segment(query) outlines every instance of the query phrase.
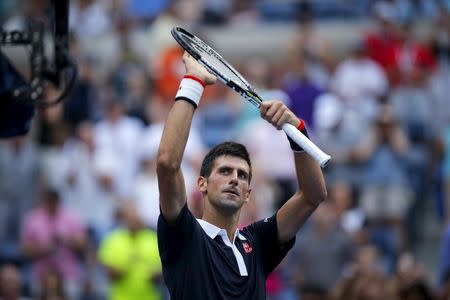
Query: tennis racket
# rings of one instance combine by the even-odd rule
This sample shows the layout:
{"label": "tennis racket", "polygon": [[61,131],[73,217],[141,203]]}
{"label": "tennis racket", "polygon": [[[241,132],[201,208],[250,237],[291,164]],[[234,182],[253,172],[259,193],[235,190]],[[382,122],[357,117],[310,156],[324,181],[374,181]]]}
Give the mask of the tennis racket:
{"label": "tennis racket", "polygon": [[[249,83],[244,79],[242,75],[238,72],[220,55],[217,52],[195,35],[180,27],[174,27],[171,32],[175,40],[197,61],[221,81],[238,93],[256,107],[259,108],[263,100]],[[328,154],[325,153],[312,142],[293,125],[287,123],[282,126],[283,131],[312,157],[319,163],[321,167],[325,167],[331,158]]]}

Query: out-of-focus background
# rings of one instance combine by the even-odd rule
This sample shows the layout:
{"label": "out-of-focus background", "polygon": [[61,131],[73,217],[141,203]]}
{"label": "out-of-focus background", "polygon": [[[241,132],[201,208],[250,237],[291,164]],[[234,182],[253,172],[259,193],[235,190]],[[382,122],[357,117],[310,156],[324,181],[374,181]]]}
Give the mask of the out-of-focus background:
{"label": "out-of-focus background", "polygon": [[[188,28],[212,45],[242,73],[266,99],[282,99],[300,117],[306,121],[311,139],[334,158],[325,171],[329,198],[316,211],[298,235],[296,245],[267,281],[267,299],[450,299],[450,141],[450,0],[310,0],[72,0],[70,10],[70,50],[79,67],[79,79],[71,96],[58,106],[38,110],[29,135],[0,141],[0,299],[131,299],[169,299],[162,279],[155,232],[159,211],[155,159],[164,121],[184,71],[181,59],[182,51],[169,32],[174,25]],[[190,209],[201,218],[202,200],[195,186],[200,162],[206,151],[216,143],[233,139],[245,144],[252,156],[254,171],[252,199],[241,215],[242,226],[274,213],[296,188],[290,148],[284,135],[260,119],[257,111],[221,83],[207,88],[196,114],[183,165]],[[48,0],[21,1],[1,0],[0,5],[0,23],[4,30],[22,29],[27,23],[26,15],[43,20],[48,19]],[[18,68],[26,68],[26,48],[3,47]],[[45,96],[51,98],[59,92],[48,85]]]}

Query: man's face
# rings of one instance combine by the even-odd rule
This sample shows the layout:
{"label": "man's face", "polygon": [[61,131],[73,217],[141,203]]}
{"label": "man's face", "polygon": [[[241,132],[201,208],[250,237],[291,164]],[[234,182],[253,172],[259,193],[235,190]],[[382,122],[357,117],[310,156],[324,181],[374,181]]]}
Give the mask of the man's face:
{"label": "man's face", "polygon": [[244,203],[248,201],[250,192],[249,181],[250,168],[246,161],[240,158],[231,156],[220,156],[215,161],[209,178],[199,177],[198,182],[199,190],[206,195],[205,200],[209,202],[212,206],[224,213],[228,214],[232,214],[236,212],[242,207]]}

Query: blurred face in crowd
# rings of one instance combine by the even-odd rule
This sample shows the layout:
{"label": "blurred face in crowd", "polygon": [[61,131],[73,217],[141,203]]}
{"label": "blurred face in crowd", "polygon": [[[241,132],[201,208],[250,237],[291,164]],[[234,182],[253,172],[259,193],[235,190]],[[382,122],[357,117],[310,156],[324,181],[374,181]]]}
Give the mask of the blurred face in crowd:
{"label": "blurred face in crowd", "polygon": [[364,278],[358,293],[357,299],[366,300],[372,300],[385,299],[386,294],[385,283],[382,276],[376,273],[371,273],[373,274],[368,274],[366,278]]}
{"label": "blurred face in crowd", "polygon": [[62,276],[57,272],[51,269],[49,269],[44,275],[41,280],[41,298],[44,299],[61,300],[66,299],[64,293],[63,283]]}
{"label": "blurred face in crowd", "polygon": [[337,213],[341,214],[351,208],[352,202],[352,192],[350,184],[344,181],[340,181],[342,182],[337,182],[332,185],[329,190],[329,197]]}
{"label": "blurred face in crowd", "polygon": [[250,168],[244,159],[233,156],[220,156],[215,159],[211,173],[208,177],[200,176],[198,182],[200,190],[205,196],[205,203],[208,202],[213,207],[227,214],[233,214],[240,210],[244,203],[248,202],[251,189],[249,188]]}
{"label": "blurred face in crowd", "polygon": [[78,136],[81,141],[86,144],[89,145],[93,144],[94,140],[93,127],[93,125],[89,122],[86,121],[79,124],[77,131]]}
{"label": "blurred face in crowd", "polygon": [[127,78],[126,82],[128,91],[131,95],[138,96],[145,95],[147,92],[147,84],[146,75],[142,70],[135,68],[130,71]]}
{"label": "blurred face in crowd", "polygon": [[17,269],[17,268],[12,265],[4,265],[0,270],[0,298],[5,299],[12,299],[20,296],[21,292],[21,281],[20,274]]}
{"label": "blurred face in crowd", "polygon": [[51,214],[55,214],[59,208],[60,202],[59,194],[55,191],[51,189],[48,189],[42,192],[42,203],[44,208]]}
{"label": "blurred face in crowd", "polygon": [[45,13],[50,4],[50,0],[34,0],[32,1],[26,1],[26,5],[25,8],[26,14],[31,16],[35,18],[37,17],[40,18],[45,18]]}
{"label": "blurred face in crowd", "polygon": [[111,100],[113,101],[109,101],[106,105],[106,117],[107,117],[109,121],[114,122],[118,121],[123,115],[124,113],[124,109],[122,104],[115,100]]}
{"label": "blurred face in crowd", "polygon": [[369,270],[373,270],[376,266],[377,261],[378,257],[378,253],[376,248],[370,245],[366,245],[368,246],[364,246],[359,249],[357,254],[356,261],[358,268],[358,270],[362,273],[366,273],[371,271]]}
{"label": "blurred face in crowd", "polygon": [[135,231],[141,228],[142,228],[142,222],[135,204],[131,201],[127,200],[121,208],[121,215],[124,225],[131,231]]}

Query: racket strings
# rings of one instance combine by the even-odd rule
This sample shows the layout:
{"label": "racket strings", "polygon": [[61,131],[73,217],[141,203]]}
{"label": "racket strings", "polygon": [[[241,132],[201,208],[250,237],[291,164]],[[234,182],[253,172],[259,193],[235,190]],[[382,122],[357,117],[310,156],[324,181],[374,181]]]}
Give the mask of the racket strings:
{"label": "racket strings", "polygon": [[198,39],[193,39],[187,35],[183,35],[183,39],[193,48],[201,54],[201,58],[206,64],[215,69],[229,80],[231,80],[237,84],[239,84],[243,89],[248,90],[253,90],[250,85],[245,81],[239,73],[235,70],[219,55],[210,47],[200,40]]}

